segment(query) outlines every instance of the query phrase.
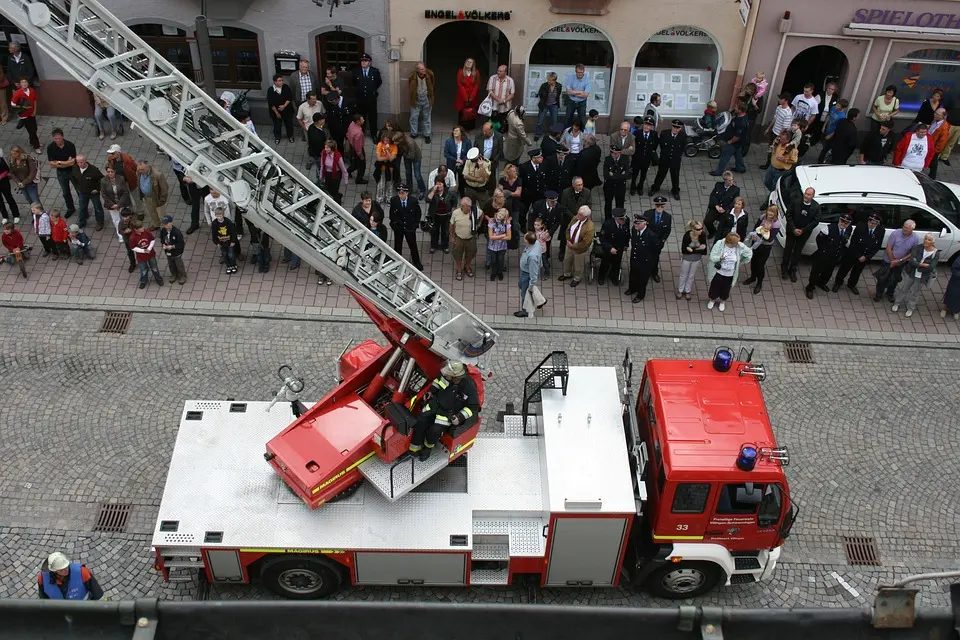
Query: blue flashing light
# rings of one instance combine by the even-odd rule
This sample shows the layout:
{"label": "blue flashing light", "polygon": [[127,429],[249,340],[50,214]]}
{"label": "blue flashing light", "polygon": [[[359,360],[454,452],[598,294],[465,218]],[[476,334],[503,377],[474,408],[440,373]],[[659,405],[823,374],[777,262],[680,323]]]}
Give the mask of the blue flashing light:
{"label": "blue flashing light", "polygon": [[716,371],[723,373],[727,372],[731,369],[734,358],[734,354],[729,348],[723,347],[719,347],[715,352],[713,359],[713,366]]}
{"label": "blue flashing light", "polygon": [[742,447],[736,463],[740,470],[748,472],[754,469],[758,460],[758,449],[752,446],[746,445]]}

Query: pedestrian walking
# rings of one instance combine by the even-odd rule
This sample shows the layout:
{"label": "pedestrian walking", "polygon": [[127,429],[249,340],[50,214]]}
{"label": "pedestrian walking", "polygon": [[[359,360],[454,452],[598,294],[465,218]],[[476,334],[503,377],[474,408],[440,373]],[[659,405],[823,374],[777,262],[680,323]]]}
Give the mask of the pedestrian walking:
{"label": "pedestrian walking", "polygon": [[64,600],[101,600],[104,595],[103,590],[90,569],[81,563],[72,563],[63,552],[55,552],[50,554],[42,564],[37,577],[39,599]]}
{"label": "pedestrian walking", "polygon": [[139,268],[139,289],[145,289],[151,272],[158,286],[163,286],[164,282],[159,270],[155,250],[155,237],[152,232],[144,227],[144,223],[140,220],[134,220],[131,224],[132,231],[129,240],[131,250],[135,255],[136,264]]}
{"label": "pedestrian walking", "polygon": [[894,293],[894,303],[891,309],[895,313],[899,311],[900,306],[906,306],[905,317],[911,317],[916,309],[918,301],[923,289],[928,286],[932,280],[936,278],[936,267],[939,261],[940,252],[936,247],[936,240],[934,235],[929,233],[924,236],[922,243],[914,246],[903,269],[903,276]]}
{"label": "pedestrian walking", "polygon": [[520,318],[533,316],[536,310],[543,307],[546,303],[539,289],[542,252],[535,233],[529,232],[524,235],[525,246],[520,258],[520,273],[518,281],[521,309],[513,314]]}
{"label": "pedestrian walking", "polygon": [[717,241],[711,250],[707,265],[707,276],[709,283],[707,309],[712,309],[716,306],[720,312],[725,311],[725,304],[729,297],[733,287],[737,283],[740,265],[745,264],[752,259],[752,250],[740,241],[740,237],[735,233],[729,233],[726,237]]}
{"label": "pedestrian walking", "polygon": [[168,266],[170,273],[169,281],[172,285],[175,281],[182,285],[186,283],[187,275],[182,256],[185,248],[185,241],[182,233],[173,223],[173,217],[168,215],[162,219],[162,228],[160,234],[161,245],[167,258]]}
{"label": "pedestrian walking", "polygon": [[724,132],[723,137],[726,143],[724,146],[716,168],[709,175],[720,177],[732,157],[735,162],[734,170],[740,173],[746,172],[743,156],[743,147],[748,144],[749,122],[746,112],[746,103],[738,101],[735,110],[733,120]]}
{"label": "pedestrian walking", "polygon": [[18,114],[18,128],[23,128],[27,130],[29,142],[37,155],[41,153],[36,116],[38,101],[38,95],[36,89],[30,87],[30,80],[21,77],[18,82],[19,87],[12,95],[10,104]]}
{"label": "pedestrian walking", "polygon": [[697,220],[690,220],[686,226],[686,231],[681,240],[681,260],[677,288],[676,298],[690,300],[694,285],[695,277],[708,250],[707,237],[704,223]]}

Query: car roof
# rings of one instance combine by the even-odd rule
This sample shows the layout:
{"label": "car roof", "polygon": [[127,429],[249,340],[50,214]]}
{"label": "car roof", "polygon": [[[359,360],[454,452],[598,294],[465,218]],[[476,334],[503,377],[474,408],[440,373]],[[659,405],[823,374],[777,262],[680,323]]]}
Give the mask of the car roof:
{"label": "car roof", "polygon": [[919,180],[912,170],[897,167],[872,165],[801,165],[796,167],[796,173],[802,190],[812,186],[816,192],[816,200],[840,199],[847,197],[887,199],[899,198],[926,203],[926,197]]}

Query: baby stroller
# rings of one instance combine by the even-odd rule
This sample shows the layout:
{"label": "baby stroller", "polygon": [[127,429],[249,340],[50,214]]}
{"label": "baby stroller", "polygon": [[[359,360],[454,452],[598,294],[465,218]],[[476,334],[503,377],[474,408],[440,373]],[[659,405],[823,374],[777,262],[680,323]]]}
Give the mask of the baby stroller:
{"label": "baby stroller", "polygon": [[694,126],[686,125],[685,130],[688,140],[683,153],[688,157],[695,157],[699,151],[705,150],[710,158],[717,159],[722,155],[721,136],[732,121],[732,114],[728,111],[723,111],[715,116],[715,128],[711,129],[705,128],[702,116],[696,120]]}

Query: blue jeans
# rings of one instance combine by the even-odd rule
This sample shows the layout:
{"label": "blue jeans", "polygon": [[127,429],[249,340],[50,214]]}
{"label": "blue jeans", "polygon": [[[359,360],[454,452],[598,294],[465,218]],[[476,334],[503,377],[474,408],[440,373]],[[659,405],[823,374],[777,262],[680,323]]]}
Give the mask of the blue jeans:
{"label": "blue jeans", "polygon": [[65,206],[64,217],[70,217],[75,211],[75,207],[72,195],[71,188],[72,183],[70,178],[71,176],[71,172],[57,169],[57,180],[62,190]]}
{"label": "blue jeans", "polygon": [[104,211],[99,193],[91,195],[84,193],[78,193],[78,205],[79,213],[78,224],[81,228],[85,228],[88,217],[88,204],[92,202],[93,206],[94,214],[97,223],[101,225],[104,224]]}
{"label": "blue jeans", "polygon": [[283,259],[287,261],[292,265],[300,265],[301,261],[299,257],[295,254],[288,248],[284,248],[283,253]]}
{"label": "blue jeans", "polygon": [[586,122],[586,99],[578,102],[568,98],[567,111],[567,119],[566,126],[569,127],[573,121],[575,117],[578,117],[582,127]]}
{"label": "blue jeans", "polygon": [[526,294],[530,284],[530,277],[529,273],[521,271],[520,274],[518,283],[520,291],[520,309],[523,310],[523,305]]}
{"label": "blue jeans", "polygon": [[31,205],[35,202],[39,202],[39,192],[37,183],[33,182],[25,184],[23,185],[22,192],[28,204]]}
{"label": "blue jeans", "polygon": [[557,120],[559,108],[558,104],[544,106],[539,111],[535,134],[538,137],[542,135],[543,126],[545,119],[549,117],[549,121],[548,126],[552,126]]}
{"label": "blue jeans", "polygon": [[421,169],[422,161],[420,160],[413,161],[403,158],[403,162],[405,170],[405,175],[408,186],[412,184],[414,175],[415,173],[418,189],[419,196],[425,196],[427,189],[424,182]]}
{"label": "blue jeans", "polygon": [[777,169],[770,165],[766,170],[763,178],[764,184],[768,190],[772,192],[775,190],[777,181],[782,174],[786,173],[786,171]]}
{"label": "blue jeans", "polygon": [[139,281],[141,284],[145,284],[151,271],[152,271],[156,281],[160,283],[164,282],[158,268],[158,263],[155,257],[143,262],[137,262],[139,269],[140,278]]}
{"label": "blue jeans", "polygon": [[732,156],[735,160],[735,169],[740,172],[746,171],[743,158],[742,147],[738,144],[725,144],[715,172],[718,174],[724,171]]}

